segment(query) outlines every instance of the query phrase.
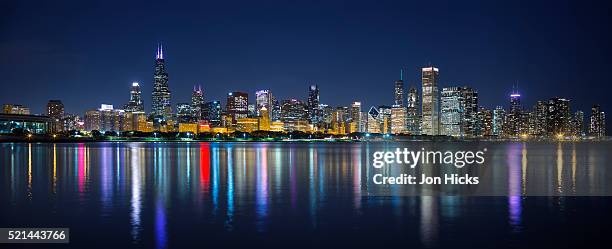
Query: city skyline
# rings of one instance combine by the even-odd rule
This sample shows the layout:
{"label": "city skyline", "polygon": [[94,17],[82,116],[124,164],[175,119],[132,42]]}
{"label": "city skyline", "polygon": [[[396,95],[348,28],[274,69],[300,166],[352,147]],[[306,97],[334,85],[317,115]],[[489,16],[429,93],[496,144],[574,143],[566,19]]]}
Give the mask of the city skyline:
{"label": "city skyline", "polygon": [[[261,130],[264,126],[266,131],[289,131],[320,132],[336,134],[359,132],[388,134],[443,135],[457,137],[488,137],[492,136],[515,137],[563,137],[569,135],[581,137],[591,133],[599,137],[606,135],[605,115],[599,104],[592,104],[590,121],[585,124],[584,111],[571,107],[571,99],[556,96],[536,103],[532,108],[522,104],[522,96],[514,84],[507,113],[503,105],[497,104],[494,111],[481,104],[478,90],[469,86],[439,87],[440,69],[431,64],[421,69],[421,109],[415,101],[419,93],[415,84],[409,88],[408,95],[404,97],[404,68],[400,70],[399,79],[393,82],[393,105],[372,105],[366,113],[361,113],[361,101],[353,102],[351,109],[343,104],[335,107],[320,102],[320,88],[315,84],[308,86],[306,101],[296,98],[278,100],[269,88],[255,91],[255,100],[246,92],[238,91],[228,92],[224,109],[212,110],[213,106],[220,106],[222,102],[212,99],[207,102],[201,85],[194,85],[190,102],[172,101],[168,75],[165,63],[163,46],[160,42],[156,48],[153,75],[153,87],[150,113],[146,113],[139,82],[132,82],[129,101],[120,108],[114,108],[114,104],[102,103],[100,109],[89,109],[83,116],[83,126],[78,115],[66,113],[62,100],[50,100],[47,105],[47,115],[51,120],[50,132],[54,133],[76,129],[111,131],[174,131],[200,133],[222,128],[224,132]],[[30,114],[30,108],[20,104],[3,104],[3,114]],[[414,120],[420,120],[417,128]],[[355,109],[356,102],[359,107]]]}
{"label": "city skyline", "polygon": [[[304,98],[304,93],[296,94],[292,87],[306,88],[314,83],[321,88],[321,102],[334,106],[348,105],[357,99],[365,106],[391,105],[393,81],[397,80],[398,69],[405,69],[404,85],[406,89],[420,83],[419,69],[432,63],[441,69],[440,88],[467,85],[479,90],[481,94],[480,104],[493,109],[501,95],[506,97],[512,85],[518,83],[526,103],[557,96],[569,96],[577,109],[588,110],[592,103],[599,103],[605,111],[611,108],[605,93],[610,88],[605,72],[610,63],[609,34],[595,30],[606,30],[609,17],[600,6],[574,3],[554,5],[531,3],[525,8],[524,3],[486,4],[476,2],[448,3],[433,14],[420,13],[421,3],[386,3],[375,6],[357,1],[348,6],[337,2],[328,4],[304,3],[289,6],[281,2],[267,4],[245,3],[236,8],[220,3],[191,3],[184,6],[130,3],[118,12],[108,11],[111,6],[78,4],[66,9],[64,4],[35,6],[28,3],[9,3],[6,25],[0,26],[5,34],[0,50],[5,55],[0,62],[0,72],[4,76],[0,98],[3,103],[21,103],[31,108],[32,113],[43,113],[47,99],[61,99],[70,113],[81,113],[102,103],[125,104],[126,90],[133,81],[141,84],[145,106],[149,111],[152,87],[150,55],[159,42],[163,42],[174,102],[189,102],[191,86],[199,84],[208,94],[207,99],[224,100],[225,93],[238,90],[252,93],[261,89],[272,89],[279,99]],[[52,11],[56,16],[39,15],[44,22],[33,22],[23,19],[21,13],[38,13],[43,9]],[[86,11],[78,24],[57,17],[76,15],[80,10]],[[455,22],[435,22],[442,16],[452,16]],[[96,89],[95,94],[80,94],[88,89]],[[112,12],[102,24],[97,19]],[[368,87],[377,87],[377,91],[362,91]],[[340,9],[344,10],[343,15],[331,15]],[[145,13],[165,13],[161,15],[138,15]],[[329,93],[347,92],[333,97]],[[229,29],[218,28],[229,23]],[[28,92],[27,99],[20,93]],[[127,16],[143,16],[137,19]],[[587,84],[589,88],[578,87]]]}

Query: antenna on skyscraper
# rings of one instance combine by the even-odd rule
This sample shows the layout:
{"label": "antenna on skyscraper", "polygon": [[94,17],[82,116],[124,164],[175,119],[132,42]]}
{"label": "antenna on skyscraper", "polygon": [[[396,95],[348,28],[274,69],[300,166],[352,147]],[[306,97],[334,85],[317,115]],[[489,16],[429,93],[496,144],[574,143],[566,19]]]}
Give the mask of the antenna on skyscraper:
{"label": "antenna on skyscraper", "polygon": [[160,42],[160,57],[159,55],[160,58],[158,59],[163,59],[163,43]]}
{"label": "antenna on skyscraper", "polygon": [[401,68],[400,71],[400,80],[404,81],[403,80],[403,68]]}
{"label": "antenna on skyscraper", "polygon": [[157,45],[155,59],[159,59],[159,42]]}

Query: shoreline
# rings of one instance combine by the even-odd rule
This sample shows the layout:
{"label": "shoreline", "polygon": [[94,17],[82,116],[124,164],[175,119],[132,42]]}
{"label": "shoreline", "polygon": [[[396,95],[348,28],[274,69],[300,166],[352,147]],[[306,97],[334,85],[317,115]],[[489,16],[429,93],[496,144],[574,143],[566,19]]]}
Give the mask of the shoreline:
{"label": "shoreline", "polygon": [[127,143],[131,142],[144,143],[187,143],[202,142],[233,143],[237,142],[246,143],[257,143],[261,142],[274,143],[367,143],[371,142],[376,143],[391,143],[414,142],[432,142],[437,143],[441,142],[460,143],[485,142],[497,142],[501,143],[510,142],[542,142],[546,143],[553,142],[576,142],[580,143],[591,142],[607,142],[612,141],[609,137],[601,138],[559,139],[547,138],[518,139],[506,138],[474,138],[464,139],[442,136],[428,136],[396,137],[380,138],[296,138],[292,139],[288,138],[145,138],[111,137],[97,138],[87,137],[57,138],[44,136],[20,137],[0,135],[0,143],[101,143],[116,142]]}

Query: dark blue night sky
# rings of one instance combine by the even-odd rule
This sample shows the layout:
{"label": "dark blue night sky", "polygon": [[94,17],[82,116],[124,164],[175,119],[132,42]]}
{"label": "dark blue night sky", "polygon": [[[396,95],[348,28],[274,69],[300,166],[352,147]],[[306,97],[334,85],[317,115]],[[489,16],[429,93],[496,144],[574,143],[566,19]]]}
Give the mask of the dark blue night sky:
{"label": "dark blue night sky", "polygon": [[243,90],[253,96],[256,89],[271,89],[279,99],[295,97],[305,100],[308,84],[319,84],[321,91],[321,102],[333,105],[348,105],[355,100],[364,101],[364,109],[371,105],[391,104],[393,100],[393,81],[399,77],[400,68],[405,68],[407,85],[420,84],[420,68],[430,63],[440,68],[441,86],[469,85],[479,90],[481,105],[491,108],[497,105],[508,106],[508,95],[516,81],[528,108],[537,100],[558,96],[572,99],[572,110],[581,109],[589,116],[591,104],[598,103],[608,112],[612,109],[610,71],[612,63],[611,6],[607,2],[571,1],[250,1],[173,2],[96,1],[3,1],[0,6],[0,103],[26,104],[35,113],[42,113],[48,99],[62,99],[69,113],[81,114],[104,103],[121,106],[128,101],[131,81],[141,82],[146,109],[150,110],[154,56],[157,43],[163,42],[173,106],[178,102],[189,102],[193,84],[203,85],[206,100],[217,99],[224,101],[227,91]]}

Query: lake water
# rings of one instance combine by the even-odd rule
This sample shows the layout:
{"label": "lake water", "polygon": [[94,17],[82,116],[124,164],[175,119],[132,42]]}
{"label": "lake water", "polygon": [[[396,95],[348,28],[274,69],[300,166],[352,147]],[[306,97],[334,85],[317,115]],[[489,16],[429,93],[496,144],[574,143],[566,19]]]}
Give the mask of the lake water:
{"label": "lake water", "polygon": [[[305,247],[338,247],[485,248],[563,247],[612,242],[607,232],[612,221],[612,197],[606,197],[612,176],[612,142],[565,142],[561,143],[481,142],[340,143],[68,143],[48,144],[0,143],[0,227],[70,227],[70,244],[42,245],[5,244],[0,247],[17,248],[134,248]],[[485,185],[508,196],[448,196],[444,195],[382,196],[369,195],[371,178],[375,171],[370,165],[373,152],[406,146],[442,150],[488,149],[483,177],[490,179]]]}

